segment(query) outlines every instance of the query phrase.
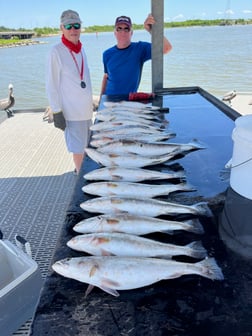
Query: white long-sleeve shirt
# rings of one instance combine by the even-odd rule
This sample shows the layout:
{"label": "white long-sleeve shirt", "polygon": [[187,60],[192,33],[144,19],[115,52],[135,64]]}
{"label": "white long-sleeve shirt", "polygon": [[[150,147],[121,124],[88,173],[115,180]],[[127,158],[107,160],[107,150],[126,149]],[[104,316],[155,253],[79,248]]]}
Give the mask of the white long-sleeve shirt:
{"label": "white long-sleeve shirt", "polygon": [[78,65],[78,69],[73,58],[68,48],[61,42],[53,47],[48,56],[46,75],[46,91],[50,106],[53,112],[63,111],[64,116],[66,120],[74,121],[87,120],[92,119],[93,107],[92,90],[89,69],[85,52],[82,47],[82,53],[84,61],[84,67],[83,80],[86,84],[86,88],[82,88],[81,85],[80,73],[82,60],[81,52],[74,55]]}

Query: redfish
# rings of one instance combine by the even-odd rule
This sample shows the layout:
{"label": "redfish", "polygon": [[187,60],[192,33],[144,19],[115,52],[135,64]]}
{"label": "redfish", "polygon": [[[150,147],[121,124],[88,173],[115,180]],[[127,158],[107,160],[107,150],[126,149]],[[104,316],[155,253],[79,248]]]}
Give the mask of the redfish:
{"label": "redfish", "polygon": [[192,219],[183,221],[166,220],[162,219],[144,216],[137,216],[128,214],[124,214],[108,215],[103,214],[98,216],[90,217],[79,222],[73,227],[74,231],[81,233],[104,232],[119,232],[138,235],[143,235],[155,232],[163,232],[169,234],[173,234],[175,231],[182,230],[199,234],[203,234],[204,230],[201,224],[197,218]]}
{"label": "redfish", "polygon": [[102,213],[109,214],[126,213],[136,215],[142,215],[152,217],[156,217],[162,215],[172,215],[187,214],[207,216],[212,216],[211,210],[209,208],[206,202],[202,202],[192,205],[185,205],[163,201],[151,198],[134,198],[126,197],[113,196],[109,197],[99,197],[87,200],[79,205],[84,210],[94,213]]}
{"label": "redfish", "polygon": [[217,264],[214,258],[208,258],[196,263],[190,263],[180,262],[173,260],[166,260],[157,258],[141,257],[97,256],[92,256],[88,257],[83,257],[69,258],[57,261],[52,266],[53,270],[62,276],[80,281],[89,285],[86,291],[86,297],[94,286],[99,288],[108,293],[114,296],[119,296],[118,290],[129,290],[139,288],[150,285],[163,280],[178,278],[184,275],[194,274],[214,280],[223,280],[224,276],[220,268]]}
{"label": "redfish", "polygon": [[195,258],[201,259],[207,256],[207,253],[200,241],[196,241],[183,246],[172,244],[164,243],[151,239],[130,234],[114,232],[101,232],[99,233],[94,233],[79,235],[74,237],[67,242],[67,246],[75,250],[85,252],[94,255],[109,255],[139,257],[158,257],[171,258],[172,256],[185,255]]}

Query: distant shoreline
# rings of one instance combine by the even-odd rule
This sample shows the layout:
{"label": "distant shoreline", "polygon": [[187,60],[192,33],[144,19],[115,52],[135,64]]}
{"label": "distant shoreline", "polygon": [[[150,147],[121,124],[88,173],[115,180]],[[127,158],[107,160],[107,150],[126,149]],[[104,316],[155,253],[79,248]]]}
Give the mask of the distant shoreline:
{"label": "distant shoreline", "polygon": [[10,48],[22,46],[26,46],[38,44],[42,44],[46,43],[44,41],[30,40],[19,40],[21,41],[16,41],[12,43],[4,44],[0,44],[0,48]]}

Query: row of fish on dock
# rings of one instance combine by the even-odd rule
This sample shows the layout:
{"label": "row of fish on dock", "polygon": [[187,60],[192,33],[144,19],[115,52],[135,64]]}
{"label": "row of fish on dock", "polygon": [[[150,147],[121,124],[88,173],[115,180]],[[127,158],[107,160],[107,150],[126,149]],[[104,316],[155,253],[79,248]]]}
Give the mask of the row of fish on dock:
{"label": "row of fish on dock", "polygon": [[[187,155],[192,151],[206,148],[196,141],[188,143],[174,143],[169,141],[177,135],[166,130],[167,123],[159,108],[136,102],[129,102],[111,103],[107,102],[104,109],[97,112],[95,124],[91,126],[92,134],[90,145],[86,150],[86,154],[101,166],[84,175],[85,183],[82,190],[91,197],[79,205],[84,211],[95,215],[81,221],[74,226],[74,231],[79,233],[67,242],[67,246],[76,251],[88,253],[90,256],[73,257],[57,261],[52,266],[53,270],[62,275],[89,284],[86,295],[91,291],[93,287],[98,287],[111,295],[118,296],[118,290],[127,290],[143,287],[157,282],[161,280],[175,278],[188,274],[196,274],[214,280],[223,280],[223,273],[213,257],[209,257],[200,240],[194,241],[184,246],[162,242],[141,236],[157,232],[168,234],[186,231],[199,235],[205,233],[198,216],[211,216],[211,212],[206,202],[189,205],[169,202],[157,198],[175,192],[186,192],[195,191],[194,187],[185,182],[185,174],[183,170],[177,171],[167,168],[165,172],[155,170],[148,167],[169,162],[179,155]],[[180,220],[157,218],[164,215],[171,216],[184,215],[190,215],[189,219]],[[184,256],[197,259],[197,262],[181,262],[172,258],[177,256]],[[167,183],[157,184],[152,182],[161,180]],[[180,183],[169,183],[176,180]]]}

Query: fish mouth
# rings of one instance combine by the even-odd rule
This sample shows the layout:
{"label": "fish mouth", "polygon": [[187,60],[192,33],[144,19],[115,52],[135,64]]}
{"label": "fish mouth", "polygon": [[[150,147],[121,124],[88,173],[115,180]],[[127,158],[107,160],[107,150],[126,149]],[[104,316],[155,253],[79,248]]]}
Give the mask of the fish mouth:
{"label": "fish mouth", "polygon": [[61,260],[56,262],[52,265],[52,269],[56,272],[60,274],[62,274],[63,271],[69,268],[68,259],[64,259],[66,260]]}

